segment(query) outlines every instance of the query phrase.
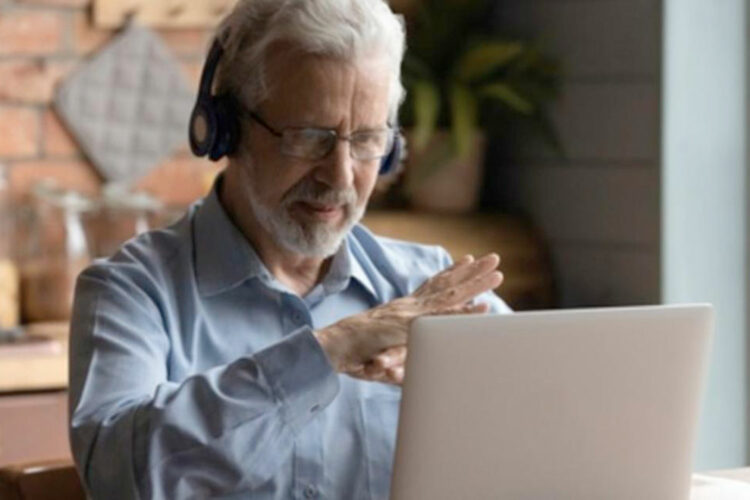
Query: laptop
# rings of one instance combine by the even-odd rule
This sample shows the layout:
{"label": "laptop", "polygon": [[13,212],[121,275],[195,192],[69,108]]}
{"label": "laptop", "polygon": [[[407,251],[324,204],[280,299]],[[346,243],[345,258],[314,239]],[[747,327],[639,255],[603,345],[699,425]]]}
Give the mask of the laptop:
{"label": "laptop", "polygon": [[533,312],[504,315],[447,316],[418,318],[412,326],[400,414],[391,490],[391,500],[450,499],[569,500],[686,500],[689,496],[693,449],[713,327],[713,308],[709,305],[682,305]]}

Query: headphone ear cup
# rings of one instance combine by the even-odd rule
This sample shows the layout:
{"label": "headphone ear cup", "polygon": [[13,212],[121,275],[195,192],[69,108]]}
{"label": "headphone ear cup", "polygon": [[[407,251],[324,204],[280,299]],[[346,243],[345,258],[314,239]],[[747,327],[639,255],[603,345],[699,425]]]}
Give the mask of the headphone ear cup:
{"label": "headphone ear cup", "polygon": [[217,136],[217,117],[210,100],[200,99],[196,104],[191,114],[189,130],[189,141],[192,152],[197,156],[201,157],[209,154],[216,142]]}
{"label": "headphone ear cup", "polygon": [[239,124],[234,110],[233,101],[229,96],[220,96],[213,98],[213,107],[217,124],[216,133],[216,139],[209,152],[209,158],[214,161],[217,161],[223,157],[231,154],[236,150],[239,134]]}
{"label": "headphone ear cup", "polygon": [[397,132],[394,141],[392,148],[388,155],[385,156],[381,162],[379,171],[379,175],[385,175],[394,171],[401,160],[401,156],[403,147],[403,139],[401,133]]}

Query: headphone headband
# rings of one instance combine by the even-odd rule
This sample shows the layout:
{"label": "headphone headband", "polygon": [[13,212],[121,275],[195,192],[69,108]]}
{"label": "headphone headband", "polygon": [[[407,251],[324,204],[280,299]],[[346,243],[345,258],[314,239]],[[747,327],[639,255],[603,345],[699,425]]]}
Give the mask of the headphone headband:
{"label": "headphone headband", "polygon": [[214,77],[218,67],[219,62],[224,52],[223,46],[218,39],[215,39],[211,47],[201,75],[200,85],[199,90],[200,96],[207,97],[211,96]]}

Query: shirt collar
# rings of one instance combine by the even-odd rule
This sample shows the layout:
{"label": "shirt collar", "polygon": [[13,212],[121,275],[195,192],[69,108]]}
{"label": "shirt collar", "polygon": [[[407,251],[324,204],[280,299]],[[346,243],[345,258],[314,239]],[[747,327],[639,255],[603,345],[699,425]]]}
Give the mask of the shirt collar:
{"label": "shirt collar", "polygon": [[354,238],[351,232],[350,232],[346,239],[347,254],[350,266],[349,271],[352,278],[361,284],[366,291],[377,301],[379,296],[374,287],[372,280],[365,270],[360,260],[352,249],[352,245],[349,241]]}
{"label": "shirt collar", "polygon": [[327,274],[321,283],[327,295],[340,292],[346,289],[352,279],[361,284],[368,293],[377,299],[377,295],[371,281],[357,258],[351,250],[351,245],[349,239],[351,235],[343,240],[341,247],[334,256],[331,265]]}
{"label": "shirt collar", "polygon": [[235,287],[246,280],[255,277],[271,277],[256,252],[238,228],[233,223],[219,200],[219,190],[224,177],[220,174],[210,192],[198,209],[195,218],[194,234],[196,277],[201,295],[214,295]]}
{"label": "shirt collar", "polygon": [[[233,288],[245,281],[256,277],[272,286],[276,281],[267,269],[252,246],[230,218],[219,200],[219,191],[224,175],[219,175],[211,190],[197,211],[195,218],[194,235],[196,276],[199,290],[202,296],[216,295]],[[356,256],[351,250],[351,232],[345,239],[339,251],[335,254],[327,275],[322,282],[326,295],[343,291],[351,278],[359,282],[368,293],[377,298],[374,285]]]}

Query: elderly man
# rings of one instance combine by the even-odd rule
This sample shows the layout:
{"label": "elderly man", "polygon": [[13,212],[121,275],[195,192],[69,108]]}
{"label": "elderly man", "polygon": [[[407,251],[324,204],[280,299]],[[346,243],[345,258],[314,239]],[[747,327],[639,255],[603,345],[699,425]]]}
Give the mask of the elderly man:
{"label": "elderly man", "polygon": [[399,71],[404,45],[403,27],[383,0],[242,0],[220,27],[192,124],[193,148],[214,158],[228,153],[230,163],[207,197],[190,208],[186,216],[170,228],[145,234],[125,244],[116,255],[89,268],[79,278],[72,326],[70,427],[75,460],[89,493],[95,498],[387,498],[400,392],[410,322],[419,315],[506,312],[509,308],[490,291],[501,284],[497,255],[463,258],[452,265],[445,250],[377,237],[358,224],[385,160],[393,152],[397,109],[403,93]]}

